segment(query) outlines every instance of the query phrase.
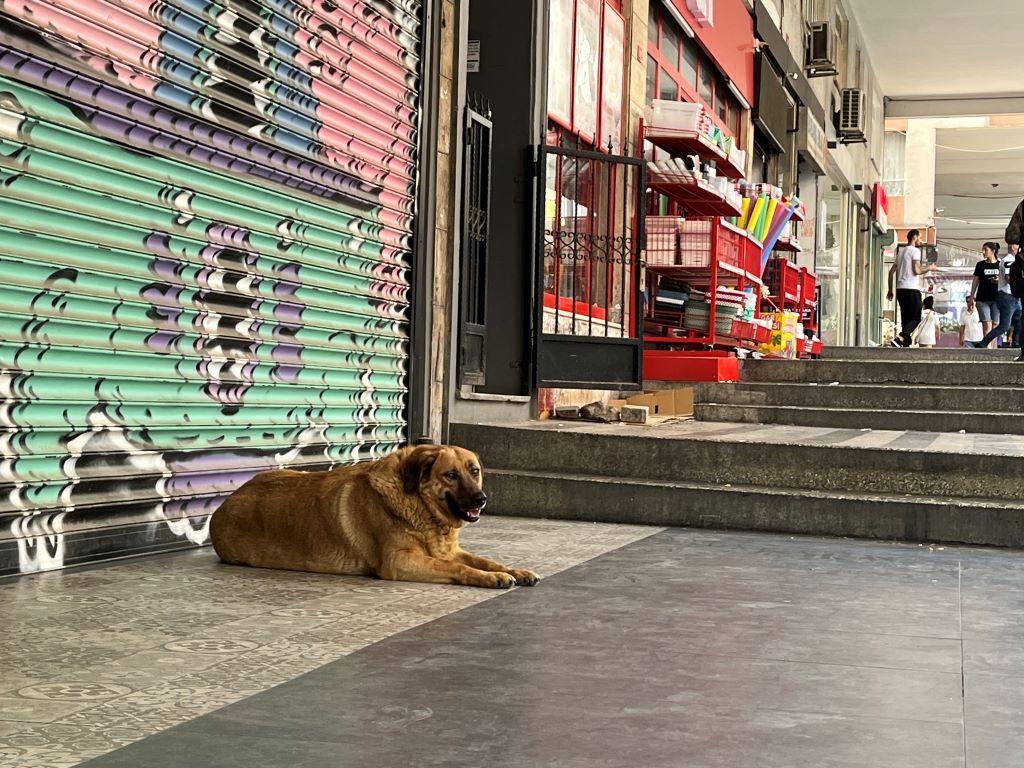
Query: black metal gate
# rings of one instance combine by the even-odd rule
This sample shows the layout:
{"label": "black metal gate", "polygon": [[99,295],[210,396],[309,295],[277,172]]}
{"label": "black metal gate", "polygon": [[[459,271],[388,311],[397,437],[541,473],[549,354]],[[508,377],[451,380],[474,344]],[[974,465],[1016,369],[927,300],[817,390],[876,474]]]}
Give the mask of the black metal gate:
{"label": "black metal gate", "polygon": [[537,386],[567,388],[608,389],[635,389],[642,384],[642,340],[641,251],[644,240],[642,206],[645,167],[641,159],[546,145],[540,149],[540,172],[537,247],[538,273],[535,307],[535,377]]}
{"label": "black metal gate", "polygon": [[492,124],[489,106],[481,104],[468,107],[466,111],[466,130],[464,144],[464,169],[462,195],[462,226],[460,256],[460,279],[461,291],[459,347],[459,384],[478,386],[486,384],[485,363],[486,331],[486,292],[490,205]]}

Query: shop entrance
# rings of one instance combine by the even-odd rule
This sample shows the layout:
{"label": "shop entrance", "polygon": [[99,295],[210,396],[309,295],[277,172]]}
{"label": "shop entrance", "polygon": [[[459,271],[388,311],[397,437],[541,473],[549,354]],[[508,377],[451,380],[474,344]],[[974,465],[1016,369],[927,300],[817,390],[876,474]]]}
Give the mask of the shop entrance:
{"label": "shop entrance", "polygon": [[640,270],[639,254],[643,240],[643,217],[638,215],[644,183],[643,160],[566,147],[544,146],[540,148],[539,223],[537,237],[538,278],[535,305],[535,375],[537,386],[594,389],[637,388],[641,385],[642,349],[639,319],[641,315]]}

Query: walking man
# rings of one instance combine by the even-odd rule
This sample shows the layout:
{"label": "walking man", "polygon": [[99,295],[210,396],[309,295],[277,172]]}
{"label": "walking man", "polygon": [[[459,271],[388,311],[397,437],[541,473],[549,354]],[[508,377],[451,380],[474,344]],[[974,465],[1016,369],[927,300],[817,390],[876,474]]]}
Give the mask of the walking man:
{"label": "walking man", "polygon": [[888,274],[888,300],[892,300],[894,296],[893,285],[894,275],[896,279],[895,296],[899,308],[901,321],[901,332],[892,342],[893,347],[910,347],[912,342],[912,334],[921,320],[922,312],[922,301],[920,277],[926,271],[934,271],[936,265],[932,265],[926,270],[921,263],[921,251],[919,247],[920,233],[918,229],[911,229],[907,236],[907,245],[898,255]]}

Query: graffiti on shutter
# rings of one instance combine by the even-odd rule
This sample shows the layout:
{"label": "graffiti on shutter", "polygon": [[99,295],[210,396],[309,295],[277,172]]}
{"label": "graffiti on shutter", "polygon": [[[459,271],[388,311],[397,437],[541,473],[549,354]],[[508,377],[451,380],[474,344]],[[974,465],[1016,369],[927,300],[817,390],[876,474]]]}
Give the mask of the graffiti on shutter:
{"label": "graffiti on shutter", "polygon": [[205,542],[209,515],[226,495],[259,471],[282,466],[315,469],[381,456],[405,441],[409,294],[416,169],[420,10],[415,0],[0,0],[0,410],[0,572],[26,572]]}

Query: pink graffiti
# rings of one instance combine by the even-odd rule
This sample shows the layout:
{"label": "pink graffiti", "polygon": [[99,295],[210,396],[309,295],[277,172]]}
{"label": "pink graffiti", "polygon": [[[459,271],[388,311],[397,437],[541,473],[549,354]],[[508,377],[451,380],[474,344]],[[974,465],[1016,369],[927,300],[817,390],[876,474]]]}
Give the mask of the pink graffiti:
{"label": "pink graffiti", "polygon": [[[156,40],[161,30],[159,26],[136,16],[112,9],[106,14],[102,9],[106,5],[97,1],[78,4],[57,0],[45,3],[40,0],[5,0],[4,8],[15,15],[21,16],[42,29],[57,33],[65,40],[76,43],[86,50],[86,55],[76,57],[96,72],[105,72],[112,66],[122,81],[134,88],[151,95],[160,81],[110,58],[115,57],[127,62],[151,62],[163,54],[149,47],[139,44],[82,18],[83,13],[104,25],[133,31],[137,39]],[[77,13],[68,12],[61,7],[70,8]]]}

